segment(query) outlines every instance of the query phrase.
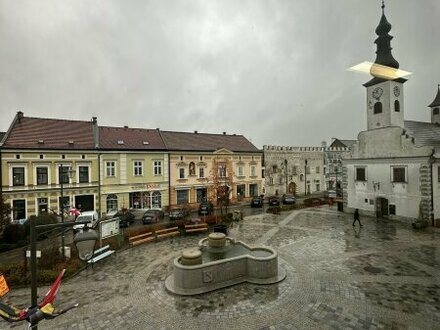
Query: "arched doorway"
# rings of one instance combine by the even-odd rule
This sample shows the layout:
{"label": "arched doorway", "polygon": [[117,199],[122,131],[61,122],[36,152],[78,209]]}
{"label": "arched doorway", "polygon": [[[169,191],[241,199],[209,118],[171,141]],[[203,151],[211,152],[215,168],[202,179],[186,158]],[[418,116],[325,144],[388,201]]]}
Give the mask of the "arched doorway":
{"label": "arched doorway", "polygon": [[295,182],[291,182],[290,184],[289,182],[288,188],[288,192],[291,194],[296,195],[297,189],[296,184]]}

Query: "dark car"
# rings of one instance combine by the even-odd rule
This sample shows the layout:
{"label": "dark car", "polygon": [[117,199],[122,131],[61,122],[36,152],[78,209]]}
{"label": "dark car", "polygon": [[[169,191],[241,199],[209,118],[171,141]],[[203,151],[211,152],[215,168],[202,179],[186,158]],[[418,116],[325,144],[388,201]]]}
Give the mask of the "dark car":
{"label": "dark car", "polygon": [[186,208],[175,208],[170,211],[169,216],[170,220],[177,220],[186,218],[189,214],[189,210]]}
{"label": "dark car", "polygon": [[122,211],[118,211],[114,216],[116,219],[116,217],[119,218],[119,223],[120,227],[127,227],[135,221],[135,215],[131,212],[127,210],[125,211],[120,210]]}
{"label": "dark car", "polygon": [[164,218],[164,212],[161,210],[157,209],[153,209],[146,211],[143,215],[142,220],[143,224],[147,224],[156,223]]}
{"label": "dark car", "polygon": [[198,214],[201,215],[208,215],[212,213],[214,209],[213,204],[209,202],[203,202],[199,205]]}
{"label": "dark car", "polygon": [[278,197],[276,196],[272,196],[270,197],[269,198],[269,205],[272,206],[278,206],[280,205],[280,201]]}
{"label": "dark car", "polygon": [[262,198],[258,196],[254,196],[253,198],[252,196],[251,203],[251,207],[262,207],[263,205],[263,200]]}
{"label": "dark car", "polygon": [[285,204],[295,204],[295,197],[291,194],[284,194],[282,197],[282,203]]}

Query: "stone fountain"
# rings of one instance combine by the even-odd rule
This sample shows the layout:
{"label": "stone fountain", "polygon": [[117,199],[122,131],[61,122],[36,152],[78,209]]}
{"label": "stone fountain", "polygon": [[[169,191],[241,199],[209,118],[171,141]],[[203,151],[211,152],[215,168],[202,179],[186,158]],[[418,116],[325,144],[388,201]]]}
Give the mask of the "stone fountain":
{"label": "stone fountain", "polygon": [[173,293],[181,295],[194,295],[222,288],[244,282],[248,282],[256,284],[271,284],[279,282],[285,278],[286,274],[283,268],[278,265],[278,256],[276,251],[268,247],[251,247],[240,241],[236,241],[222,233],[214,232],[207,237],[200,240],[197,247],[184,250],[181,255],[173,260],[173,274],[168,277],[165,282],[166,289]]}

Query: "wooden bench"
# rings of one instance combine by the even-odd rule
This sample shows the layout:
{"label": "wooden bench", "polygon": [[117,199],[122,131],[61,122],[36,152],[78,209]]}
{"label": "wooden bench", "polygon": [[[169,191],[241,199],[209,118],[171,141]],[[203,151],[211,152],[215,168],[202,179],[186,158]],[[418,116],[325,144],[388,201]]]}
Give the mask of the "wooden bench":
{"label": "wooden bench", "polygon": [[205,232],[208,231],[209,228],[207,224],[205,223],[198,223],[200,224],[186,225],[184,227],[185,233],[201,232]]}
{"label": "wooden bench", "polygon": [[180,235],[180,232],[178,227],[176,226],[177,227],[172,227],[155,231],[156,238],[159,239],[159,238],[172,237]]}
{"label": "wooden bench", "polygon": [[115,250],[110,250],[110,245],[106,245],[106,246],[100,248],[94,251],[93,256],[89,261],[88,259],[88,263],[93,265],[95,263],[98,261],[103,259],[109,256],[115,252]]}
{"label": "wooden bench", "polygon": [[156,238],[153,232],[149,232],[141,234],[135,236],[129,237],[129,243],[132,247],[133,246],[143,243],[149,242],[155,240]]}

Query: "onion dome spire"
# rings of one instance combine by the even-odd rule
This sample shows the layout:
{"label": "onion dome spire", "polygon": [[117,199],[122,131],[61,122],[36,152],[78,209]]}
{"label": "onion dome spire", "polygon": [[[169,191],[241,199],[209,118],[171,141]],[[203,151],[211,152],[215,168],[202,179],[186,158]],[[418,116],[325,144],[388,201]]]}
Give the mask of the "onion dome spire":
{"label": "onion dome spire", "polygon": [[440,84],[438,84],[438,91],[436,96],[434,100],[431,104],[428,105],[428,107],[433,107],[440,106]]}
{"label": "onion dome spire", "polygon": [[375,42],[377,48],[375,61],[370,69],[370,73],[373,77],[371,80],[364,84],[365,88],[388,80],[392,80],[404,83],[406,79],[396,76],[395,73],[399,67],[399,63],[393,56],[391,52],[392,48],[391,45],[391,41],[394,37],[389,34],[391,30],[391,25],[388,21],[385,15],[385,7],[384,0],[382,0],[382,15],[379,23],[375,31],[378,36],[374,42]]}
{"label": "onion dome spire", "polygon": [[378,64],[398,69],[399,68],[399,64],[393,57],[391,53],[392,49],[390,43],[393,38],[389,33],[391,29],[391,24],[387,20],[384,11],[385,5],[383,0],[382,3],[382,15],[378,26],[375,31],[378,37],[375,41],[377,46],[376,57],[375,63]]}

